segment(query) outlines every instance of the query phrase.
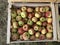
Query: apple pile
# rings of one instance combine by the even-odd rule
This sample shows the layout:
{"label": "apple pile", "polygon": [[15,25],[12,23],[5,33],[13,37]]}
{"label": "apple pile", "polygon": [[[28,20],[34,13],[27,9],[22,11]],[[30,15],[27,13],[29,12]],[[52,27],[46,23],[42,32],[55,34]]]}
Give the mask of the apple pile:
{"label": "apple pile", "polygon": [[22,6],[24,7],[20,7],[15,9],[11,9],[11,32],[10,30],[11,34],[11,39],[12,41],[19,40],[23,41],[28,40],[32,40],[30,41],[38,39],[39,40],[45,40],[45,39],[49,40],[53,39],[53,27],[52,22],[53,22],[52,18],[52,14],[51,9],[49,6],[42,6],[36,7],[32,7]]}

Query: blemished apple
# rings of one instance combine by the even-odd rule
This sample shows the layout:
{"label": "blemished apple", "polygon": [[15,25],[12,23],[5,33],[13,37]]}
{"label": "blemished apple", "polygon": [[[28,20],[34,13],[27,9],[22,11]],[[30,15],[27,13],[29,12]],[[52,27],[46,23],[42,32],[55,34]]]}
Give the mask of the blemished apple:
{"label": "blemished apple", "polygon": [[31,36],[32,35],[34,34],[34,30],[33,29],[29,29],[28,32]]}
{"label": "blemished apple", "polygon": [[18,22],[19,26],[23,26],[24,24],[24,22],[22,21],[20,21]]}
{"label": "blemished apple", "polygon": [[43,34],[46,34],[47,32],[45,28],[41,30],[42,35]]}
{"label": "blemished apple", "polygon": [[22,28],[18,28],[18,32],[19,34],[23,34],[24,32],[23,28],[21,27]]}
{"label": "blemished apple", "polygon": [[27,8],[27,12],[33,12],[33,9],[31,8]]}
{"label": "blemished apple", "polygon": [[47,23],[51,24],[52,22],[52,18],[47,18],[46,21],[47,19]]}
{"label": "blemished apple", "polygon": [[40,40],[44,40],[46,38],[45,35],[41,34],[39,38]]}
{"label": "blemished apple", "polygon": [[18,21],[20,21],[22,19],[21,16],[17,16],[16,19]]}
{"label": "blemished apple", "polygon": [[36,25],[33,27],[35,31],[38,31],[39,30],[39,26]]}
{"label": "blemished apple", "polygon": [[42,25],[42,22],[41,21],[37,21],[36,24],[40,26]]}
{"label": "blemished apple", "polygon": [[21,15],[21,10],[19,9],[17,9],[17,15],[21,16],[19,15]]}
{"label": "blemished apple", "polygon": [[36,32],[35,35],[36,38],[39,38],[40,36],[40,32]]}
{"label": "blemished apple", "polygon": [[53,26],[49,24],[48,23],[47,28],[48,32],[53,32]]}
{"label": "blemished apple", "polygon": [[18,28],[18,23],[17,22],[13,22],[13,28]]}
{"label": "blemished apple", "polygon": [[24,13],[27,9],[27,8],[23,6],[22,8],[21,6],[21,9]]}
{"label": "blemished apple", "polygon": [[41,15],[39,13],[35,13],[35,16],[36,18],[40,18]]}
{"label": "blemished apple", "polygon": [[52,17],[52,15],[51,11],[46,12],[46,15],[44,16],[48,17]]}
{"label": "blemished apple", "polygon": [[32,20],[33,22],[37,22],[38,19],[35,17],[33,17]]}
{"label": "blemished apple", "polygon": [[29,34],[28,32],[24,32],[23,35],[23,39],[25,40],[29,40],[30,35]]}
{"label": "blemished apple", "polygon": [[27,17],[27,13],[25,12],[21,12],[21,16],[22,18],[26,18]]}
{"label": "blemished apple", "polygon": [[24,31],[28,31],[29,27],[26,23],[24,26],[23,24],[23,29]]}
{"label": "blemished apple", "polygon": [[36,7],[35,10],[37,12],[39,12],[39,7]]}
{"label": "blemished apple", "polygon": [[48,32],[46,35],[47,40],[48,39],[52,39],[53,35],[52,33]]}
{"label": "blemished apple", "polygon": [[18,34],[17,33],[13,33],[12,37],[11,37],[13,41],[18,40]]}
{"label": "blemished apple", "polygon": [[33,34],[31,37],[30,35],[30,40],[33,41],[35,40],[35,36]]}

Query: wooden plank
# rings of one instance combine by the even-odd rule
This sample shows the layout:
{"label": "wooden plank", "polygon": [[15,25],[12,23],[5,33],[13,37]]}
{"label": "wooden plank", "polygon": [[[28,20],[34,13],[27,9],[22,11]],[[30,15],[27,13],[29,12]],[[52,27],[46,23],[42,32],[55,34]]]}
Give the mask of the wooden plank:
{"label": "wooden plank", "polygon": [[56,41],[60,42],[60,34],[59,23],[59,16],[58,9],[59,11],[58,6],[58,4],[55,4],[55,9],[56,15],[56,19],[57,31],[57,38],[58,40]]}
{"label": "wooden plank", "polygon": [[55,2],[57,0],[11,0],[11,2]]}
{"label": "wooden plank", "polygon": [[60,3],[60,0],[56,0],[57,3]]}

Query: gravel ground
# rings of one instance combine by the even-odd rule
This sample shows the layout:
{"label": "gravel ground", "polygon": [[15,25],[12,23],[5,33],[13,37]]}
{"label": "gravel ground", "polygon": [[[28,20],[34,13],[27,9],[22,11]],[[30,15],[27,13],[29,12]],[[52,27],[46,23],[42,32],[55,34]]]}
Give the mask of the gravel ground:
{"label": "gravel ground", "polygon": [[[7,0],[0,0],[0,45],[8,45],[6,44],[6,40],[7,34],[6,36],[7,32],[7,18],[8,14],[7,11],[7,7],[8,5]],[[8,44],[11,45],[60,45],[60,43],[54,42],[46,42],[42,43],[43,42],[39,43],[24,43],[12,44]]]}

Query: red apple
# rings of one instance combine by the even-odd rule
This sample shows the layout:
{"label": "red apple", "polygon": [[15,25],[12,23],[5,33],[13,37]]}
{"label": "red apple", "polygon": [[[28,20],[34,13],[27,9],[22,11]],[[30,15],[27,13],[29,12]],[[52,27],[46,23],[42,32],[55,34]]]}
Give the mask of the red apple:
{"label": "red apple", "polygon": [[51,17],[52,15],[51,11],[46,12],[46,16],[45,14],[46,17]]}
{"label": "red apple", "polygon": [[45,35],[41,34],[39,38],[40,40],[44,40],[45,39]]}
{"label": "red apple", "polygon": [[23,24],[23,29],[24,31],[28,31],[29,26],[26,24],[24,26]]}
{"label": "red apple", "polygon": [[42,25],[45,26],[47,25],[47,22],[43,22]]}
{"label": "red apple", "polygon": [[35,36],[33,34],[30,38],[30,40],[33,40],[31,41],[35,40]]}
{"label": "red apple", "polygon": [[18,32],[19,34],[23,34],[24,32],[22,27],[20,28],[18,28]]}

